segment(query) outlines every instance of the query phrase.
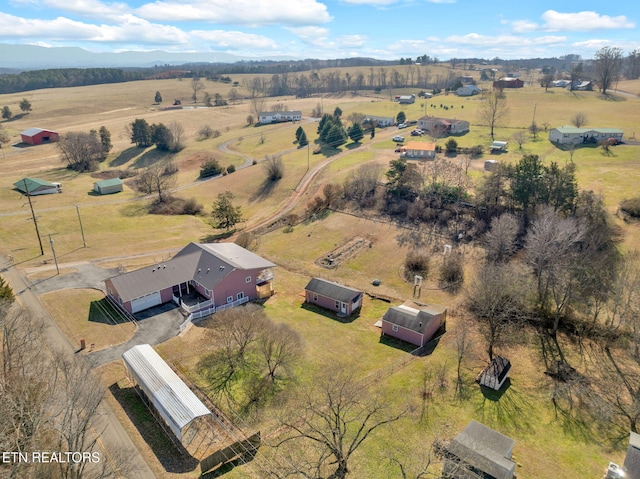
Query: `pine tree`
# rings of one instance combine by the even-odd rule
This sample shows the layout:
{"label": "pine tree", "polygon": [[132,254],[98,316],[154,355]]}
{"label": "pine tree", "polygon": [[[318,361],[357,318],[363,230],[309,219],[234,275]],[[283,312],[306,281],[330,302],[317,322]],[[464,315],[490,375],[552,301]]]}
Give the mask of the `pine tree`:
{"label": "pine tree", "polygon": [[361,125],[358,123],[354,123],[350,129],[349,127],[348,135],[351,140],[356,143],[360,142],[364,137],[364,132]]}

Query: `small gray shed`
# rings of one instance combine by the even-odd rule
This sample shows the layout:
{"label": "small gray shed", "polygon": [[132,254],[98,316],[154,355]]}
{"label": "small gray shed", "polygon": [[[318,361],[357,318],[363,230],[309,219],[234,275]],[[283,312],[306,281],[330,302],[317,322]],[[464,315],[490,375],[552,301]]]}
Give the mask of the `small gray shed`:
{"label": "small gray shed", "polygon": [[123,181],[119,178],[113,178],[109,179],[100,181],[94,183],[94,191],[102,195],[115,193],[123,191]]}

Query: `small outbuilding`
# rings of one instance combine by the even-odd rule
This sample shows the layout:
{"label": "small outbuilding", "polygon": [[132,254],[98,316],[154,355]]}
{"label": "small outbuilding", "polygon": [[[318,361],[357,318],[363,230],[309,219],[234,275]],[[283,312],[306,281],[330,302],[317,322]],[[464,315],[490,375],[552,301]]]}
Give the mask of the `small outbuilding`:
{"label": "small outbuilding", "polygon": [[428,343],[434,336],[444,325],[446,321],[446,308],[425,305],[412,302],[389,308],[382,318],[382,335],[391,336],[421,347]]}
{"label": "small outbuilding", "polygon": [[436,142],[415,142],[408,142],[405,147],[402,148],[405,157],[411,159],[434,159],[436,155]]}
{"label": "small outbuilding", "polygon": [[509,360],[501,356],[495,356],[489,363],[480,374],[476,380],[480,385],[499,391],[509,376],[511,365]]}
{"label": "small outbuilding", "polygon": [[514,479],[516,462],[512,460],[512,455],[515,444],[514,440],[476,421],[472,420],[445,448],[443,466],[443,476],[452,479],[469,479],[473,478],[494,479]]}
{"label": "small outbuilding", "polygon": [[490,147],[491,152],[494,153],[504,152],[507,151],[508,146],[508,142],[504,141],[493,141]]}
{"label": "small outbuilding", "polygon": [[118,178],[113,178],[95,182],[93,190],[97,193],[103,195],[115,193],[123,191],[123,183],[122,179]]}
{"label": "small outbuilding", "polygon": [[494,171],[496,170],[498,165],[498,161],[496,160],[485,160],[484,165],[484,170],[487,171]]}
{"label": "small outbuilding", "polygon": [[362,306],[363,292],[359,290],[334,282],[319,278],[312,278],[305,287],[305,299],[307,303],[315,304],[321,307],[338,313],[342,315],[351,315]]}
{"label": "small outbuilding", "polygon": [[34,127],[35,128],[30,128],[21,132],[21,136],[22,142],[27,144],[34,145],[38,145],[56,142],[59,141],[59,134],[53,131]]}
{"label": "small outbuilding", "polygon": [[26,195],[31,196],[60,193],[62,192],[62,187],[61,183],[55,182],[50,182],[36,178],[26,177],[12,184],[15,188],[15,189]]}

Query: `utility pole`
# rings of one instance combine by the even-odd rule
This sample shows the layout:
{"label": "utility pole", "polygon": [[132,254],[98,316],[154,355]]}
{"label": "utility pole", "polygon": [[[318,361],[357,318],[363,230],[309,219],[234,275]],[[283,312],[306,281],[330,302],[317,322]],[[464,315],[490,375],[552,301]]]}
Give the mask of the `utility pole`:
{"label": "utility pole", "polygon": [[23,181],[23,182],[30,209],[38,240],[41,253],[41,255],[44,255],[43,245],[41,239],[39,232],[37,221],[33,208],[27,183],[26,178]]}
{"label": "utility pole", "polygon": [[82,234],[83,247],[86,247],[86,243],[83,228],[83,226],[79,210],[79,206],[77,204],[76,206],[77,214],[80,226],[81,236]]}
{"label": "utility pole", "polygon": [[54,261],[56,268],[57,273],[59,276],[59,269],[56,255],[54,247],[54,241],[51,234],[48,234],[51,248],[53,255]]}

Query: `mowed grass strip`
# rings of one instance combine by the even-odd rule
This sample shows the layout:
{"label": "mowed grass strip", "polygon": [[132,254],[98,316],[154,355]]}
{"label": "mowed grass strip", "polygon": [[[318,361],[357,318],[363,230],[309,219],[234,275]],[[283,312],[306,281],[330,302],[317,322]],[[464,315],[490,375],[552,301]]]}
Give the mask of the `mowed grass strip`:
{"label": "mowed grass strip", "polygon": [[94,350],[98,350],[125,342],[131,338],[135,331],[135,325],[127,321],[123,321],[106,302],[102,292],[90,289],[67,289],[41,295],[40,298],[58,326],[65,335],[73,347],[79,348],[81,339],[85,340],[87,349],[94,343]]}

